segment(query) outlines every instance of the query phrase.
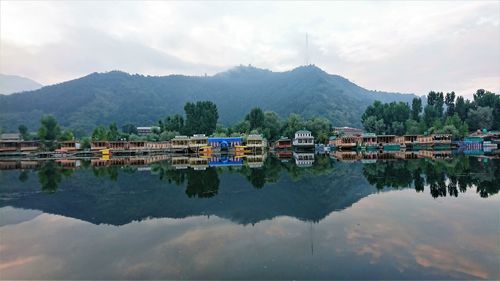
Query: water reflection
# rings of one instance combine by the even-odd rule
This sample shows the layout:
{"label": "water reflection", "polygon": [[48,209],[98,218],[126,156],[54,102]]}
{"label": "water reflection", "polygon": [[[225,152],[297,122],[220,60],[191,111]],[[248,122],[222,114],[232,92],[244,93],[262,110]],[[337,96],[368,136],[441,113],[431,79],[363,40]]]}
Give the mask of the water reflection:
{"label": "water reflection", "polygon": [[232,156],[203,158],[199,157],[171,157],[44,161],[0,161],[0,208],[0,278],[6,279],[371,279],[375,277],[383,279],[500,279],[498,238],[499,232],[499,161],[451,154],[366,154],[298,155],[281,153],[247,158]]}

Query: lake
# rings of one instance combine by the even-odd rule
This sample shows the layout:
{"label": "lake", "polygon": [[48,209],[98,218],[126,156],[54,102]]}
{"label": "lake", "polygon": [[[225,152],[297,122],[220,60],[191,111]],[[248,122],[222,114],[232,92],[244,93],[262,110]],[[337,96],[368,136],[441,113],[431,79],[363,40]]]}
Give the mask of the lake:
{"label": "lake", "polygon": [[101,160],[85,161],[3,162],[0,174],[0,279],[500,279],[500,196],[500,160],[451,154],[444,158],[411,156],[404,160],[389,156],[376,159],[358,159],[355,154],[345,158],[315,155],[302,158],[285,155],[243,159],[236,157],[214,157],[205,162],[170,158]]}

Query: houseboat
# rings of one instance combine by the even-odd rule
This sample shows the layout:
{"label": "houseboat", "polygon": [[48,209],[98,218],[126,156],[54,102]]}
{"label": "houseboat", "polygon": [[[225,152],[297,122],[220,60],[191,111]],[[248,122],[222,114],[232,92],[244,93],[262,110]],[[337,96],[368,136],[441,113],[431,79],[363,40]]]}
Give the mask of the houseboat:
{"label": "houseboat", "polygon": [[314,147],[314,137],[313,137],[311,132],[306,130],[300,130],[295,133],[295,136],[293,140],[293,147],[300,149],[313,149]]}
{"label": "houseboat", "polygon": [[432,136],[433,144],[432,148],[435,150],[442,150],[440,149],[448,150],[451,148],[452,136],[451,134],[433,134]]}
{"label": "houseboat", "polygon": [[387,150],[391,151],[398,150],[402,149],[400,144],[396,142],[396,136],[394,135],[378,135],[377,138],[378,145],[379,149]]}
{"label": "houseboat", "polygon": [[360,139],[361,140],[361,144],[360,145],[362,149],[369,150],[376,150],[378,146],[377,143],[377,136],[373,133],[366,133],[362,135]]}
{"label": "houseboat", "polygon": [[171,149],[176,152],[185,151],[187,151],[189,148],[190,140],[188,136],[175,136],[171,141]]}
{"label": "houseboat", "polygon": [[412,145],[412,149],[416,150],[427,149],[433,148],[432,147],[433,143],[433,139],[432,136],[428,135],[418,135],[417,138],[417,142]]}
{"label": "houseboat", "polygon": [[227,152],[236,150],[236,147],[240,147],[243,146],[243,138],[241,137],[209,137],[208,139],[208,143],[212,148],[213,151]]}
{"label": "houseboat", "polygon": [[281,138],[277,140],[274,144],[273,148],[276,150],[282,150],[291,149],[292,147],[292,140],[286,137],[281,137]]}
{"label": "houseboat", "polygon": [[356,136],[348,135],[344,136],[341,136],[336,138],[334,142],[335,146],[336,149],[341,150],[352,150],[356,149],[358,143],[358,139],[360,139]]}
{"label": "houseboat", "polygon": [[253,150],[262,150],[264,147],[264,139],[261,135],[257,135],[253,134],[247,137],[246,146],[248,149]]}
{"label": "houseboat", "polygon": [[203,134],[196,134],[189,138],[189,149],[193,152],[199,152],[201,148],[209,146],[208,145],[208,137]]}

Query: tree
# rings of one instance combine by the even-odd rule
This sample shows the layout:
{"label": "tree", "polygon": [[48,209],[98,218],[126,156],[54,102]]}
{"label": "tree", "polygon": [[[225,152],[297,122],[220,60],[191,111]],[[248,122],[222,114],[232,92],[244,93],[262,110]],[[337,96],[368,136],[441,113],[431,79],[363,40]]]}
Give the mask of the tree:
{"label": "tree", "polygon": [[93,130],[92,136],[92,140],[95,141],[102,141],[107,140],[108,136],[108,132],[106,128],[104,126],[100,125]]}
{"label": "tree", "polygon": [[324,118],[316,117],[312,119],[311,119],[306,122],[306,128],[311,131],[312,135],[317,139],[319,143],[325,143],[328,141],[328,137],[332,129],[332,127],[331,123],[328,119]]}
{"label": "tree", "polygon": [[245,120],[248,120],[250,124],[250,129],[252,130],[257,128],[261,128],[264,126],[265,118],[263,111],[260,108],[256,107],[258,108],[254,108],[246,115]]}
{"label": "tree", "polygon": [[28,128],[24,125],[23,124],[19,126],[18,129],[19,132],[22,137],[23,140],[28,140],[29,136],[28,132]]}
{"label": "tree", "polygon": [[132,134],[138,134],[138,133],[136,125],[130,123],[123,126],[122,127],[122,132],[129,135]]}
{"label": "tree", "polygon": [[455,107],[455,112],[458,113],[459,118],[463,121],[464,120],[466,120],[467,116],[467,112],[468,110],[465,100],[462,96],[458,96],[456,100]]}
{"label": "tree", "polygon": [[492,127],[493,123],[493,109],[490,107],[484,107],[478,106],[477,109],[473,109],[469,111],[468,118],[468,123],[470,128],[474,130],[479,129],[489,129]]}
{"label": "tree", "polygon": [[419,98],[414,98],[412,101],[412,106],[411,113],[412,119],[417,121],[421,118],[419,116],[422,111],[422,100]]}
{"label": "tree", "polygon": [[107,133],[107,140],[114,141],[118,140],[120,136],[120,132],[119,134],[117,126],[115,122],[113,122],[113,123],[109,125],[109,129]]}
{"label": "tree", "polygon": [[210,135],[215,131],[217,123],[218,117],[218,113],[217,106],[213,102],[209,101],[199,101],[195,103],[187,102],[184,108],[186,115],[186,120],[184,129],[184,133],[190,135],[198,133]]}
{"label": "tree", "polygon": [[366,131],[371,132],[377,134],[384,134],[385,132],[385,125],[383,120],[382,119],[378,119],[374,116],[369,116],[371,117],[366,118],[363,124]]}
{"label": "tree", "polygon": [[60,141],[67,141],[74,140],[74,136],[72,132],[69,130],[64,130],[60,135],[58,139]]}
{"label": "tree", "polygon": [[280,136],[280,130],[282,125],[279,116],[274,112],[269,111],[264,113],[264,124],[263,126],[265,131],[264,133],[264,137],[269,140],[275,140],[279,138]]}
{"label": "tree", "polygon": [[169,116],[165,119],[163,123],[163,127],[160,129],[163,131],[171,131],[182,132],[184,129],[184,117],[179,114],[174,114],[176,115]]}
{"label": "tree", "polygon": [[58,124],[56,119],[51,115],[46,115],[41,118],[41,126],[38,131],[38,136],[41,141],[43,141],[45,146],[50,150],[54,149],[55,148],[54,143],[58,138],[61,132],[61,130]]}
{"label": "tree", "polygon": [[296,131],[300,130],[305,128],[305,124],[301,116],[297,114],[293,113],[289,115],[287,120],[286,121],[282,130],[284,136],[291,138],[293,138]]}
{"label": "tree", "polygon": [[446,115],[448,116],[452,116],[455,112],[455,103],[454,105],[455,99],[455,92],[453,91],[451,92],[446,94],[445,101],[445,103],[447,107]]}

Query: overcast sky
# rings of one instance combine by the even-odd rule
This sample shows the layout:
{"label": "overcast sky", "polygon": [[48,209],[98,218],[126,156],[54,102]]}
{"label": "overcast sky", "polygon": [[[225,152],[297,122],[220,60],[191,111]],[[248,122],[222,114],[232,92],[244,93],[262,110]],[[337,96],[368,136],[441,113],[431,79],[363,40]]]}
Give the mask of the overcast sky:
{"label": "overcast sky", "polygon": [[306,63],[306,33],[309,34],[309,60],[329,73],[341,75],[368,89],[425,94],[430,90],[452,91],[468,96],[478,88],[485,88],[500,94],[500,1],[384,2],[197,2],[143,2],[135,1],[119,2],[61,1],[53,2],[2,1],[0,7],[0,73],[25,76],[44,84],[57,83],[91,73],[114,70],[153,75],[183,74],[194,75],[213,74],[240,64],[250,64],[275,71],[289,70]]}

